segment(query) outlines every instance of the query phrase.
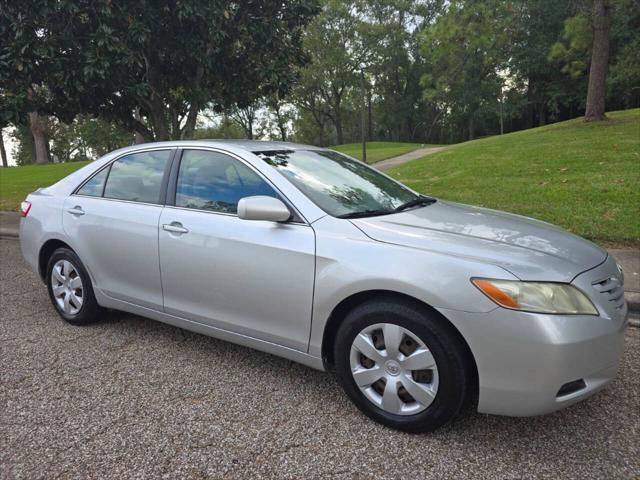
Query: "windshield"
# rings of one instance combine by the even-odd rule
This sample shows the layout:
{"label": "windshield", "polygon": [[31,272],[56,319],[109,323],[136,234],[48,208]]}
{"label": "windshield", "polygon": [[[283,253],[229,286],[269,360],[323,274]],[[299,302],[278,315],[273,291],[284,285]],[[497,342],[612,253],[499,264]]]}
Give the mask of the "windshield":
{"label": "windshield", "polygon": [[274,167],[323,210],[333,216],[340,217],[379,215],[394,212],[397,208],[421,198],[412,191],[359,162],[333,151],[323,150],[298,150],[294,151],[253,152]]}

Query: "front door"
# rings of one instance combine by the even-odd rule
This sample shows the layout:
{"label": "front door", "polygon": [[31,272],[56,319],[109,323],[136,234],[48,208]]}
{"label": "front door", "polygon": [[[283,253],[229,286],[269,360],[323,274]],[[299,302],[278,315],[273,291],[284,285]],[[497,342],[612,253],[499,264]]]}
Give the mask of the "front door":
{"label": "front door", "polygon": [[165,312],[219,328],[303,351],[307,350],[311,321],[315,260],[315,237],[311,227],[302,223],[282,223],[242,220],[236,216],[237,203],[241,198],[256,195],[278,196],[273,187],[255,170],[243,162],[225,153],[196,149],[183,151],[178,168],[173,205],[167,205],[161,213],[159,235],[160,263]]}

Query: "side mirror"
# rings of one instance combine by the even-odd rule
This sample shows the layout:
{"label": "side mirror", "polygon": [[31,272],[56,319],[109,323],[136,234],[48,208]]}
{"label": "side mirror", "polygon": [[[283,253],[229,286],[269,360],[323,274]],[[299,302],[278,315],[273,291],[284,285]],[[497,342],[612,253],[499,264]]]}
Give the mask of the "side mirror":
{"label": "side mirror", "polygon": [[291,213],[287,206],[279,199],[267,196],[252,196],[243,198],[238,202],[237,211],[238,217],[245,220],[257,220],[277,222],[283,222],[291,219]]}

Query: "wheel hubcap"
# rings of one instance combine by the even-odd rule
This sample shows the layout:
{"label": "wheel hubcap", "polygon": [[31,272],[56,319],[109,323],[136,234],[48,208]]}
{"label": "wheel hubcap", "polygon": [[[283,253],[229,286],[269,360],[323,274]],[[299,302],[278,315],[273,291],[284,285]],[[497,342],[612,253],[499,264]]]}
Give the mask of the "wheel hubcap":
{"label": "wheel hubcap", "polygon": [[60,260],[54,264],[51,275],[51,283],[53,295],[58,306],[63,312],[69,315],[74,315],[78,313],[82,306],[84,290],[81,278],[75,266],[67,260]]}
{"label": "wheel hubcap", "polygon": [[397,376],[400,372],[400,368],[401,368],[397,361],[390,360],[385,363],[385,369],[388,374],[393,376]]}
{"label": "wheel hubcap", "polygon": [[368,400],[387,412],[398,415],[414,415],[424,410],[434,401],[438,388],[438,372],[435,359],[423,341],[409,330],[391,323],[382,323],[366,327],[354,339],[350,353],[350,366],[355,383]]}

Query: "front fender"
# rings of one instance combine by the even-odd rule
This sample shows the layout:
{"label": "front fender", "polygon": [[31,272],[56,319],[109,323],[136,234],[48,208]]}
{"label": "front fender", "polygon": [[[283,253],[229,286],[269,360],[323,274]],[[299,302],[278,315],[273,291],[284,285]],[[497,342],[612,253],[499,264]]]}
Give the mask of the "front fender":
{"label": "front fender", "polygon": [[370,239],[349,222],[329,217],[325,217],[312,225],[316,231],[316,277],[309,354],[316,356],[321,355],[322,341],[327,322],[336,306],[345,299],[356,294],[369,291],[380,290],[396,292],[413,297],[437,309],[456,310],[479,313],[489,312],[497,307],[470,283],[470,277],[481,276],[492,278],[517,279],[512,274],[497,266],[463,258],[380,242]]}

